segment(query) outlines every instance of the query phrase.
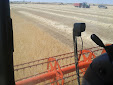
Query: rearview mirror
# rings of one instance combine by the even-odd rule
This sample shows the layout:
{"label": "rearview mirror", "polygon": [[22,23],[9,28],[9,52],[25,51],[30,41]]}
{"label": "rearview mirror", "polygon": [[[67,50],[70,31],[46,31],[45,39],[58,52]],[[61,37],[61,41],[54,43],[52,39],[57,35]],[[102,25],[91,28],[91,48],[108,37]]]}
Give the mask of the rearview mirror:
{"label": "rearview mirror", "polygon": [[76,36],[81,36],[81,32],[84,32],[86,27],[85,23],[75,23],[74,26],[73,31],[73,35]]}

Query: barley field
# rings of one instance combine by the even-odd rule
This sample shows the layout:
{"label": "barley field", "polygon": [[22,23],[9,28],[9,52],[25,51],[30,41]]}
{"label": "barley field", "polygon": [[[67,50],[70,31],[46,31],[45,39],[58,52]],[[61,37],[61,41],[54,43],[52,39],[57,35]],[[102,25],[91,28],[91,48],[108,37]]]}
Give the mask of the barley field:
{"label": "barley field", "polygon": [[[73,40],[72,36],[73,24],[82,22],[86,23],[86,30],[83,34],[82,32],[82,36],[84,43],[84,49],[92,47],[97,46],[90,38],[91,33],[92,34],[95,34],[99,36],[105,44],[113,42],[113,33],[112,35],[113,29],[113,6],[108,6],[108,9],[100,9],[96,6],[90,6],[92,7],[88,9],[80,8],[76,8],[72,5],[59,5],[41,4],[11,4],[11,16],[13,20],[14,41],[14,65],[16,65],[32,61],[50,57],[52,56],[59,55],[65,53],[72,52],[73,50]],[[20,71],[20,72],[15,73],[15,79],[17,79],[21,77],[22,76],[26,76],[31,75],[32,72],[29,71],[29,69],[27,70],[26,71],[26,75],[23,75],[24,73]],[[33,70],[34,70],[34,74],[38,71],[36,70],[41,70],[40,67],[36,69],[34,68],[30,69]],[[79,44],[78,42],[79,49],[81,49],[81,39],[78,39]],[[65,63],[67,63],[67,61],[62,62]],[[74,60],[71,61],[74,62]],[[72,83],[69,84],[72,85]]]}
{"label": "barley field", "polygon": [[[112,36],[113,26],[112,21],[113,23],[113,6],[108,6],[108,9],[100,9],[96,6],[91,6],[91,8],[89,9],[80,8],[76,8],[72,5],[58,5],[40,4],[24,4],[14,5],[15,4],[11,5],[12,10],[13,10],[22,15],[31,21],[40,25],[41,27],[42,28],[48,32],[54,37],[58,39],[72,48],[73,47],[72,38],[72,33],[73,25],[74,23],[78,23],[82,22],[86,23],[86,32],[83,33],[84,47],[87,48],[87,43],[91,48],[92,44],[94,47],[95,45],[90,38],[90,35],[95,33],[96,34],[100,37],[101,37],[105,44],[106,43],[112,43]],[[106,37],[106,34],[110,34],[108,35]],[[63,38],[62,37],[62,36],[66,38],[65,39]],[[89,42],[91,44],[88,44]],[[55,33],[52,32],[54,31]],[[88,43],[87,41],[88,39]]]}

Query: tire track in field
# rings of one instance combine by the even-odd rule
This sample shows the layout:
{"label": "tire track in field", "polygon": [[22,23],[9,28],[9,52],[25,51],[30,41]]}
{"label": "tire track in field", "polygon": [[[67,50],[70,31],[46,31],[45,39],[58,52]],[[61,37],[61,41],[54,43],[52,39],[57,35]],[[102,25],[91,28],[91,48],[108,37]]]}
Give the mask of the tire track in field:
{"label": "tire track in field", "polygon": [[[58,34],[55,34],[58,37],[61,32],[60,31],[61,31],[66,34],[63,34],[65,37],[60,37],[65,39],[61,39],[61,42],[62,40],[68,40],[68,42],[66,41],[65,42],[63,41],[65,44],[69,45],[72,48],[73,47],[73,44],[72,44],[72,30],[73,28],[67,26],[66,25],[62,25],[61,23],[55,21],[53,21],[49,19],[45,19],[46,18],[41,17],[31,13],[30,12],[26,12],[26,11],[18,11],[20,13],[28,17],[29,17],[36,20],[36,21],[42,22],[42,23],[46,24],[47,28],[49,26],[49,28],[55,28],[59,30],[61,30],[59,31]],[[87,41],[91,44],[87,46],[92,46],[93,45],[94,46],[94,43],[92,43],[92,40],[89,38],[90,34],[88,34],[85,32],[83,34],[84,35],[84,40]],[[83,47],[86,48],[87,45],[87,43],[85,43],[86,46]],[[54,30],[56,32],[56,30],[55,29]],[[67,36],[67,33],[69,36]],[[65,38],[66,37],[66,39]],[[69,40],[69,39],[71,39]],[[79,44],[81,44],[79,43]],[[53,29],[52,29],[53,30]],[[62,34],[61,34],[62,35]],[[59,39],[59,38],[58,38]],[[70,42],[71,41],[71,42]]]}
{"label": "tire track in field", "polygon": [[93,21],[88,19],[82,18],[79,17],[78,19],[78,17],[65,15],[60,14],[46,11],[40,10],[38,8],[38,10],[30,8],[23,7],[19,7],[17,8],[22,8],[33,11],[39,12],[39,11],[44,13],[52,15],[61,17],[74,19],[80,21],[90,23],[96,25],[97,25],[108,28],[113,28],[113,24],[109,24],[97,21]]}
{"label": "tire track in field", "polygon": [[73,33],[72,32],[72,28],[67,26],[55,21],[52,21],[52,20],[41,17],[28,12],[22,11],[18,11],[19,13],[24,14],[24,15],[32,18],[40,21],[50,26],[60,30],[69,34]]}
{"label": "tire track in field", "polygon": [[[54,6],[53,7],[45,7],[45,6],[43,6],[39,8],[42,8],[42,7],[47,8],[47,9],[55,9],[55,10],[59,10],[60,9],[61,10],[63,11],[73,12],[74,11],[74,12],[80,12],[81,11],[81,13],[83,13],[83,14],[89,14],[90,13],[90,15],[97,15],[97,16],[102,16],[102,15],[105,16],[106,13],[106,16],[111,16],[112,17],[113,16],[112,14],[113,14],[113,11],[112,10],[107,9],[107,12],[105,12],[106,11],[106,9],[104,9],[103,10],[101,9],[101,10],[100,9],[92,9],[90,8],[90,10],[89,9],[85,9],[85,12],[84,9],[79,9],[80,11],[77,11],[78,10],[78,8],[75,8],[73,11],[72,9],[66,9],[64,8],[63,10],[62,9],[60,9],[60,7],[56,7],[56,8]],[[32,5],[30,6],[28,5],[28,7],[35,7],[33,6]],[[39,6],[36,6],[36,7],[39,7]],[[86,12],[87,10],[88,12]],[[57,9],[56,8],[57,8]],[[58,9],[59,8],[59,9]],[[65,9],[65,10],[64,9]],[[71,11],[70,10],[71,10]],[[104,11],[103,11],[104,10]]]}
{"label": "tire track in field", "polygon": [[[31,6],[26,6],[28,7],[32,8],[31,7],[40,9],[44,9],[44,8],[48,10],[56,11],[58,10],[60,12],[65,12],[70,13],[79,14],[85,16],[83,15],[88,16],[89,16],[93,17],[91,16],[95,17],[99,18],[100,17],[106,19],[109,18],[107,19],[112,19],[113,20],[111,17],[107,17],[110,15],[108,13],[106,17],[105,14],[105,12],[100,13],[98,12],[98,15],[96,11],[95,13],[97,14],[92,14],[91,15],[90,10],[86,9],[84,9],[89,11],[88,12],[84,11],[86,12],[82,12],[85,10],[76,11],[78,10],[76,9],[71,11],[67,9],[65,10],[60,9],[60,10],[53,7],[54,8],[48,7],[50,8],[45,7],[41,7],[35,6],[37,7]],[[104,14],[104,16],[100,15],[99,14]],[[95,9],[94,11],[91,12],[94,13]],[[25,6],[24,5],[24,7],[25,7]],[[54,10],[52,10],[52,9],[53,9]],[[112,16],[113,16],[113,15],[112,14]],[[99,17],[98,17],[98,16],[99,16]]]}
{"label": "tire track in field", "polygon": [[[34,7],[34,6],[38,8],[43,8],[43,7],[47,9],[59,10],[60,9],[60,11],[68,11],[68,14],[69,12],[78,12],[78,13],[89,14],[90,15],[102,16],[105,17],[105,13],[107,13],[107,15],[106,15],[106,19],[107,17],[110,18],[113,17],[112,13],[113,14],[113,11],[111,12],[111,10],[108,11],[108,9],[107,9],[107,12],[104,11],[101,13],[100,9],[96,9],[96,10],[94,10],[90,8],[90,10],[89,9],[85,9],[85,12],[84,9],[81,8],[81,9],[76,8],[73,11],[72,8],[69,10],[69,9],[65,9],[64,7],[61,8],[61,7],[58,6],[57,7],[54,7],[55,6],[51,7],[49,6],[49,7],[42,5],[41,6],[39,5],[37,6],[37,5],[34,5],[32,6],[32,5],[21,5],[25,7],[27,6],[27,7]],[[62,8],[64,8],[63,10]],[[92,12],[91,10],[93,10]],[[76,11],[79,10],[79,11]],[[58,8],[60,8],[58,9]],[[97,11],[97,10],[99,10]],[[16,6],[16,5],[15,5]],[[55,5],[56,6],[56,5]],[[69,8],[69,7],[68,7]],[[65,9],[65,10],[64,10]],[[71,11],[70,10],[71,10]],[[87,12],[88,11],[88,12]],[[111,13],[110,13],[111,12]],[[110,14],[110,15],[109,15]],[[109,17],[108,17],[109,16]]]}
{"label": "tire track in field", "polygon": [[[22,11],[17,11],[22,14],[23,14],[28,17],[32,18],[36,20],[38,20],[48,25],[49,26],[53,27],[59,30],[72,36],[72,28],[65,25],[63,25],[60,23],[55,21],[49,20],[51,19],[46,19],[42,17],[38,16],[28,12]],[[81,34],[85,35],[83,36],[85,41],[89,40],[87,41],[91,44],[92,44],[92,40],[90,39],[90,35],[92,34],[88,33],[85,32]],[[104,43],[112,43],[112,40],[109,40],[103,39]],[[87,43],[86,42],[86,44],[87,44]]]}
{"label": "tire track in field", "polygon": [[[56,10],[53,9],[41,8],[32,7],[33,9],[41,9],[42,10],[43,9],[47,11],[48,10],[52,11],[65,13],[72,14],[77,14],[79,17],[79,15],[84,16],[92,17],[100,19],[98,18],[102,19],[111,20],[113,21],[113,18],[104,16],[105,17],[96,15],[88,14],[79,13],[75,12],[77,13],[73,12],[65,11],[58,10],[54,9]],[[30,8],[31,8],[31,7],[30,7]]]}
{"label": "tire track in field", "polygon": [[[56,22],[58,21],[53,21],[49,19],[44,18],[34,14],[24,11],[17,11],[20,13],[26,16],[34,19],[46,24],[49,26],[53,27],[61,31],[70,35],[72,35],[72,32],[73,28],[67,26],[62,24],[63,23]],[[84,36],[87,36],[86,39],[90,38],[89,37],[88,38],[89,34],[84,33],[83,32]]]}

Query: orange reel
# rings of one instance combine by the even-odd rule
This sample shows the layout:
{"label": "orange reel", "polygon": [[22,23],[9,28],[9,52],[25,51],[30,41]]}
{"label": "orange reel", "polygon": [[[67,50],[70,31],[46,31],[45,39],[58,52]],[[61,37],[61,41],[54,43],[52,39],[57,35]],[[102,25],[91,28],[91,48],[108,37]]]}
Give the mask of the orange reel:
{"label": "orange reel", "polygon": [[[94,59],[96,57],[92,51],[88,50],[84,50],[80,51],[80,53],[78,57],[79,63],[82,62],[91,62],[93,58]],[[80,70],[83,74],[84,76],[86,69],[87,71],[87,66],[86,68],[80,69]]]}
{"label": "orange reel", "polygon": [[[65,85],[64,84],[63,73],[62,73],[59,63],[58,65],[58,61],[54,58],[50,58],[49,57],[48,62],[47,68],[48,72],[55,71],[56,73],[56,77],[52,79],[50,79],[51,85],[55,85],[55,81],[57,84],[58,85]],[[63,80],[61,82],[61,84],[59,82],[59,80]]]}

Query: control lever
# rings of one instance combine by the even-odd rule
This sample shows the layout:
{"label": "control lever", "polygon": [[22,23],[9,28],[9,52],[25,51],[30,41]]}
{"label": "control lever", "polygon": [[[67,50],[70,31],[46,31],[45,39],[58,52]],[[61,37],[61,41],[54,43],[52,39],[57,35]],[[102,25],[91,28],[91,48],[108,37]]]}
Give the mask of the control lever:
{"label": "control lever", "polygon": [[101,47],[105,48],[105,46],[99,37],[94,34],[93,35],[92,33],[91,38],[95,43]]}
{"label": "control lever", "polygon": [[91,38],[95,43],[101,47],[103,47],[106,51],[109,56],[109,58],[112,64],[113,64],[113,44],[109,46],[105,46],[99,37],[94,34],[93,35],[92,33]]}

